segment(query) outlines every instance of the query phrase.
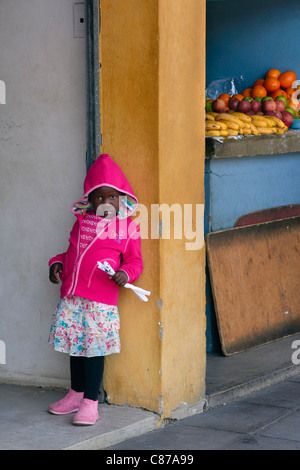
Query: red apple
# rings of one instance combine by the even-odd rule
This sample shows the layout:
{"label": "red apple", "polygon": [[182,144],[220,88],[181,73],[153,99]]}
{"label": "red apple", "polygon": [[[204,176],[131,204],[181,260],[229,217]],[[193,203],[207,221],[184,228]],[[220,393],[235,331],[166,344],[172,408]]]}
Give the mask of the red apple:
{"label": "red apple", "polygon": [[272,100],[268,100],[262,103],[262,110],[265,114],[268,111],[276,111],[276,105],[275,101],[271,99]]}
{"label": "red apple", "polygon": [[275,111],[275,116],[280,119],[282,120],[282,113],[279,111]]}
{"label": "red apple", "polygon": [[282,100],[275,100],[276,106],[276,111],[282,112],[285,111],[285,102]]}
{"label": "red apple", "polygon": [[212,104],[212,108],[213,112],[221,113],[225,113],[225,107],[226,109],[225,102],[221,99],[215,99]]}
{"label": "red apple", "polygon": [[294,116],[289,111],[286,111],[282,112],[282,119],[284,123],[290,123],[294,120]]}
{"label": "red apple", "polygon": [[255,113],[259,111],[261,111],[261,102],[254,100],[251,103],[251,110]]}
{"label": "red apple", "polygon": [[276,115],[274,111],[267,111],[266,110],[265,115],[270,116],[276,117]]}
{"label": "red apple", "polygon": [[237,106],[237,111],[243,113],[247,113],[251,111],[251,103],[247,100],[242,100],[241,102],[240,100]]}
{"label": "red apple", "polygon": [[234,110],[236,110],[238,104],[240,100],[237,98],[230,98],[228,104],[229,109]]}

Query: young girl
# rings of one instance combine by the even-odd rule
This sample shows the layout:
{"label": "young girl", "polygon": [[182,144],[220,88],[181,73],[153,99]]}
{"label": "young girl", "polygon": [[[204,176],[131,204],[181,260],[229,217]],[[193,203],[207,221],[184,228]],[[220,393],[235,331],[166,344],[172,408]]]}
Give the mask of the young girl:
{"label": "young girl", "polygon": [[[56,283],[62,282],[61,289],[61,297],[54,314],[49,339],[55,350],[68,353],[70,357],[71,387],[67,395],[61,400],[49,406],[49,411],[54,414],[65,414],[77,412],[73,420],[73,424],[92,425],[98,418],[98,395],[103,373],[104,356],[120,352],[119,328],[120,324],[117,305],[119,288],[138,279],[143,268],[140,246],[140,237],[139,228],[129,216],[136,210],[137,199],[130,185],[118,165],[107,154],[102,154],[89,169],[84,184],[84,196],[71,207],[77,219],[71,232],[67,251],[52,258],[49,262],[50,272],[49,277],[51,282]],[[112,277],[98,268],[97,261],[107,261],[116,272]]]}

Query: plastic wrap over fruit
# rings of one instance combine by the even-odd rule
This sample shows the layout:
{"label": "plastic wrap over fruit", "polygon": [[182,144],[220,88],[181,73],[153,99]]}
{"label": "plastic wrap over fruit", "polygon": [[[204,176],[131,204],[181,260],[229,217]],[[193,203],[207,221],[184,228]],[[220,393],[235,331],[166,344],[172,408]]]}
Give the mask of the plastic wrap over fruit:
{"label": "plastic wrap over fruit", "polygon": [[207,99],[216,99],[223,93],[227,93],[231,95],[237,94],[241,92],[244,88],[244,77],[242,76],[229,78],[219,79],[212,82],[206,87],[205,94]]}

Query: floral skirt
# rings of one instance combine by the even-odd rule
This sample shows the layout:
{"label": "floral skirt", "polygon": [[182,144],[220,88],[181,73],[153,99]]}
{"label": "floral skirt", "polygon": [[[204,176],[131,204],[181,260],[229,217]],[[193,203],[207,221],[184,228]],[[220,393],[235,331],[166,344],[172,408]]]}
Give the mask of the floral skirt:
{"label": "floral skirt", "polygon": [[58,304],[54,313],[49,338],[49,343],[54,345],[54,349],[57,351],[68,353],[72,356],[82,356],[86,357],[103,356],[120,352],[120,345],[119,332],[120,324],[118,307],[95,302],[79,297],[70,295],[60,299]]}

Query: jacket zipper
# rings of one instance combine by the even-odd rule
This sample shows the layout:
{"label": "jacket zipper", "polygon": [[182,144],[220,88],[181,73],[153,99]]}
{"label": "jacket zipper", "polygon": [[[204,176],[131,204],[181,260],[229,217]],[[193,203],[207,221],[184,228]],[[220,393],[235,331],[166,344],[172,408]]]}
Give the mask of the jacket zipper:
{"label": "jacket zipper", "polygon": [[73,270],[73,272],[72,283],[67,295],[74,295],[77,286],[79,270],[80,270],[80,266],[83,258],[86,253],[100,236],[101,236],[108,224],[96,235],[96,236],[92,242],[88,245],[78,259],[79,247],[80,236],[81,226],[79,231],[77,245],[77,256],[75,262],[75,266]]}
{"label": "jacket zipper", "polygon": [[71,291],[74,283],[74,279],[76,275],[77,260],[79,255],[79,251],[80,233],[80,226],[79,224],[79,229],[77,243],[77,251],[75,263],[73,268],[72,279],[71,286],[69,290],[67,295],[71,295]]}

